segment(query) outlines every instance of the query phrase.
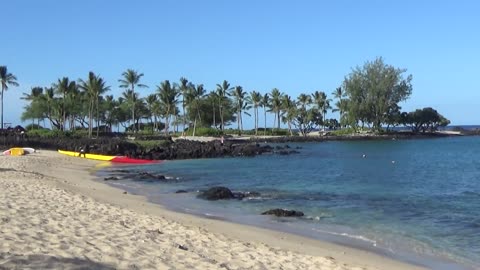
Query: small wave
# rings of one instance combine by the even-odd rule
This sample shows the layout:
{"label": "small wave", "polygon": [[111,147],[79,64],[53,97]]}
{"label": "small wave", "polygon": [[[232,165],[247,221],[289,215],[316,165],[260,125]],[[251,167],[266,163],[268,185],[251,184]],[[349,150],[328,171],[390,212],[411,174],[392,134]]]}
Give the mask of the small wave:
{"label": "small wave", "polygon": [[318,221],[322,219],[329,218],[331,218],[335,216],[331,213],[320,213],[320,215],[316,216],[307,216],[304,218],[310,220],[314,220]]}
{"label": "small wave", "polygon": [[242,198],[242,200],[246,200],[250,201],[251,200],[264,201],[272,199],[271,197],[267,196],[252,196],[250,197],[246,197]]}
{"label": "small wave", "polygon": [[340,233],[328,231],[323,230],[315,228],[312,228],[312,230],[318,232],[333,235],[351,238],[354,239],[363,241],[369,243],[373,246],[376,247],[377,245],[377,241],[373,240],[361,235],[354,235],[346,233]]}

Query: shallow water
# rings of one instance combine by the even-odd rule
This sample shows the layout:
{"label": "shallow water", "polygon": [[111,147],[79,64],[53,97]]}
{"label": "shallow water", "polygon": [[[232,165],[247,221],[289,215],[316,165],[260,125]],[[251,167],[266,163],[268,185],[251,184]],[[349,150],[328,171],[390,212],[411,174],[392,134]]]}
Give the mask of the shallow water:
{"label": "shallow water", "polygon": [[[164,204],[176,210],[296,233],[307,236],[368,249],[390,256],[436,269],[459,269],[480,267],[480,152],[480,137],[456,137],[438,139],[350,142],[336,142],[289,144],[291,148],[300,147],[300,154],[287,156],[269,155],[252,158],[234,158],[170,161],[156,165],[127,167],[131,170],[146,171],[167,176],[172,179],[167,183],[123,180],[110,183],[135,193],[147,196],[151,201]],[[248,199],[210,202],[195,198],[196,191],[219,185],[228,187],[234,191],[258,191],[261,196]],[[303,211],[307,217],[298,219],[280,219],[258,215],[269,208],[287,208]],[[186,194],[173,194],[180,189],[192,191]],[[115,174],[116,166],[105,170]]]}

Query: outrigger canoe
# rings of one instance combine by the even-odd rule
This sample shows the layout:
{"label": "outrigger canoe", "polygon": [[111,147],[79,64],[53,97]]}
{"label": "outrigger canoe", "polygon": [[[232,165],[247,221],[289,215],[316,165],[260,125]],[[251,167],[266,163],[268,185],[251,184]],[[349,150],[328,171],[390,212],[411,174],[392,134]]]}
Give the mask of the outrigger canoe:
{"label": "outrigger canoe", "polygon": [[[87,153],[81,155],[82,158],[92,159],[93,160],[108,161],[118,163],[142,164],[144,164],[157,163],[161,161],[157,160],[152,160],[142,159],[130,158],[126,156],[111,156],[107,155],[91,154]],[[66,151],[62,150],[58,150],[59,153],[67,155],[76,157],[80,157],[80,156],[80,152]]]}

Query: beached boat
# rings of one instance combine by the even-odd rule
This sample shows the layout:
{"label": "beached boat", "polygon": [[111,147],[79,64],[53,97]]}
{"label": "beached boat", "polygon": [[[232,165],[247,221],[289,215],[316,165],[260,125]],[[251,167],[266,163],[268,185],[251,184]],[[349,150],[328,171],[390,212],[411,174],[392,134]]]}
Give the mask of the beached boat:
{"label": "beached boat", "polygon": [[3,155],[7,155],[18,156],[26,154],[31,154],[35,152],[35,150],[34,148],[26,147],[13,147],[15,148],[11,148],[2,152]]}
{"label": "beached boat", "polygon": [[95,154],[85,153],[85,154],[78,152],[70,151],[58,150],[59,153],[71,156],[85,158],[94,160],[107,161],[118,163],[142,164],[157,163],[162,162],[158,160],[137,159],[135,158],[130,158],[126,156],[114,156]]}

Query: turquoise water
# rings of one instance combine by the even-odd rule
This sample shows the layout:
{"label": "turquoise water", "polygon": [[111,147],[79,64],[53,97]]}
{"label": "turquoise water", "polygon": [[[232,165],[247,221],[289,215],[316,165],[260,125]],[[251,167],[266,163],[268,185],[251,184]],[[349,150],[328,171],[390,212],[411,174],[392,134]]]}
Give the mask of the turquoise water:
{"label": "turquoise water", "polygon": [[[164,204],[176,210],[302,234],[307,236],[369,249],[386,255],[438,269],[480,268],[480,137],[456,137],[435,139],[350,142],[336,142],[288,144],[292,147],[301,147],[300,154],[287,156],[269,155],[252,158],[237,158],[167,161],[159,165],[135,167],[130,169],[162,174],[172,179],[169,183],[145,182],[124,180],[112,183],[135,193],[145,195],[152,201]],[[221,184],[235,191],[256,191],[261,193],[260,197],[242,200],[208,202],[195,198],[196,191]],[[303,211],[307,217],[298,219],[279,219],[258,215],[269,208],[287,208]],[[186,194],[173,194],[177,189],[185,189],[192,192]]]}

